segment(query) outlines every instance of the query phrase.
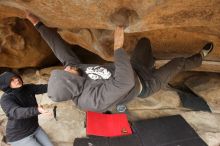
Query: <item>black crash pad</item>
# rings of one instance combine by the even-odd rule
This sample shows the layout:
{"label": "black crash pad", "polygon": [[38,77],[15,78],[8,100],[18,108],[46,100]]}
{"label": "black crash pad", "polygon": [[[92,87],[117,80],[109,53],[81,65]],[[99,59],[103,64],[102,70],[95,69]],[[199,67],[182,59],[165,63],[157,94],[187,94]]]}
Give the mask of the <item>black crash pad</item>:
{"label": "black crash pad", "polygon": [[143,144],[143,146],[207,146],[207,144],[202,140],[191,126],[179,115],[175,115],[175,116],[162,117],[155,119],[145,120],[134,122],[133,125],[134,133],[136,133],[140,138]]}
{"label": "black crash pad", "polygon": [[112,137],[111,138],[101,137],[97,137],[81,138],[76,138],[74,142],[73,146],[142,146],[141,142],[138,136],[136,135],[130,135],[128,136]]}

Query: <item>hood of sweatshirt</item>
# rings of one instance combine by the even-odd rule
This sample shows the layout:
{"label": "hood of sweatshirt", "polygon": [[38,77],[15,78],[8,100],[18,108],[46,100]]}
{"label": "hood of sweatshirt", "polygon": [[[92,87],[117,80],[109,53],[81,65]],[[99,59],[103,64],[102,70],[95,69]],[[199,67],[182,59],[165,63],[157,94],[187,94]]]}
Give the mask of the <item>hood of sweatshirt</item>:
{"label": "hood of sweatshirt", "polygon": [[78,98],[81,94],[83,90],[84,86],[85,78],[77,75],[72,74],[63,70],[55,70],[51,72],[51,75],[49,79],[48,86],[48,95],[53,101],[57,102],[69,100],[77,100]]}
{"label": "hood of sweatshirt", "polygon": [[5,92],[9,91],[11,88],[10,89],[10,84],[12,77],[18,76],[16,77],[19,77],[22,81],[22,78],[20,76],[13,72],[7,72],[9,71],[2,73],[0,76],[0,89]]}

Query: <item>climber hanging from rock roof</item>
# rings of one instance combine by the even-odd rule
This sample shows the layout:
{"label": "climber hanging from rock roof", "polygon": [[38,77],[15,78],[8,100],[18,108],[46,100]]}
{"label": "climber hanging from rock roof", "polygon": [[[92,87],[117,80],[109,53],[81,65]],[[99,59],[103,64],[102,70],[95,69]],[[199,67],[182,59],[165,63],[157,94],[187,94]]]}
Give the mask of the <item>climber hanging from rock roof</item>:
{"label": "climber hanging from rock roof", "polygon": [[213,48],[213,43],[208,43],[202,48],[200,52],[187,58],[175,58],[157,70],[154,65],[155,60],[152,54],[150,40],[146,38],[141,38],[134,49],[134,51],[130,58],[123,48],[124,38],[124,31],[123,27],[116,26],[114,34],[114,63],[104,65],[90,64],[83,64],[74,52],[74,47],[63,40],[57,32],[53,29],[49,28],[42,23],[39,18],[32,14],[27,12],[26,17],[35,27],[39,32],[43,38],[48,44],[56,56],[64,66],[64,70],[55,70],[51,72],[48,84],[48,95],[52,100],[57,102],[69,100],[72,100],[78,108],[87,111],[95,111],[100,112],[107,111],[108,109],[118,105],[127,103],[136,97],[145,98],[153,94],[163,88],[165,88],[170,80],[181,71],[189,70],[196,67],[200,66],[203,58],[209,54]]}

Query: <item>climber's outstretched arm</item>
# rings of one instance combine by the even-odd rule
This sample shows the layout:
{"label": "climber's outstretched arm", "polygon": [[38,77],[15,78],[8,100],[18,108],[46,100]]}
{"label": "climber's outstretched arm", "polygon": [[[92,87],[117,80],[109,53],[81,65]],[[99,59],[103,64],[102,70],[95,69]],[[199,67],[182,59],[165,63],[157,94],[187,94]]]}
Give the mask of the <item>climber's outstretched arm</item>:
{"label": "climber's outstretched arm", "polygon": [[26,17],[35,27],[40,33],[44,40],[45,40],[52,50],[57,58],[60,60],[65,67],[68,66],[76,66],[76,65],[81,63],[79,59],[74,52],[72,46],[63,40],[60,35],[59,35],[55,29],[50,28],[46,26],[41,22],[40,22],[39,18],[32,14],[28,12],[26,12]]}

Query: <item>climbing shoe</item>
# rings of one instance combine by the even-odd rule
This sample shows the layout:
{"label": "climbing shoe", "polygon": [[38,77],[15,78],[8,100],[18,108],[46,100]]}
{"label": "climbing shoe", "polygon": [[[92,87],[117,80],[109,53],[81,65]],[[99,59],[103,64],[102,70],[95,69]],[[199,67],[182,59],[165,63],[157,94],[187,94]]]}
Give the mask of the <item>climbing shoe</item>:
{"label": "climbing shoe", "polygon": [[205,57],[213,50],[213,46],[214,46],[212,42],[210,42],[206,44],[200,52],[200,54],[203,56],[201,57]]}

